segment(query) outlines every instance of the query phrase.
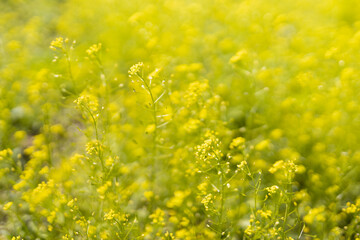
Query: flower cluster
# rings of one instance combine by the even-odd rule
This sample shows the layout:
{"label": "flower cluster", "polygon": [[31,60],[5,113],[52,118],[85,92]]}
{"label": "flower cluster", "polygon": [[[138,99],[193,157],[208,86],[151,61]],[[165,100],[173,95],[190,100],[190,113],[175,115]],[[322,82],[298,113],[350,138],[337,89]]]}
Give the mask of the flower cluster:
{"label": "flower cluster", "polygon": [[134,65],[130,67],[129,72],[128,70],[129,77],[137,76],[137,75],[141,74],[142,69],[144,65],[142,62],[138,62],[140,63],[134,64]]}
{"label": "flower cluster", "polygon": [[95,57],[101,49],[102,48],[102,44],[100,43],[96,44],[94,44],[87,49],[86,52],[87,53],[89,57]]}
{"label": "flower cluster", "polygon": [[64,39],[63,37],[59,37],[57,38],[51,42],[50,47],[50,49],[55,50],[60,49],[60,50],[64,48],[64,44],[67,43],[68,43],[69,39],[67,38]]}
{"label": "flower cluster", "polygon": [[359,186],[360,142],[359,118],[360,112],[360,61],[360,1],[350,0],[310,1],[263,1],[259,0],[229,1],[189,0],[107,1],[94,0],[56,1],[41,0],[31,1],[7,0],[0,2],[0,184],[1,239],[142,239],[146,240],[175,239],[360,239],[360,190]]}
{"label": "flower cluster", "polygon": [[223,154],[221,150],[221,141],[217,138],[216,133],[212,131],[208,131],[205,135],[205,139],[203,143],[201,145],[197,145],[194,150],[196,150],[195,155],[200,166],[205,168],[206,167],[211,167],[214,161],[216,162],[220,161],[223,156]]}

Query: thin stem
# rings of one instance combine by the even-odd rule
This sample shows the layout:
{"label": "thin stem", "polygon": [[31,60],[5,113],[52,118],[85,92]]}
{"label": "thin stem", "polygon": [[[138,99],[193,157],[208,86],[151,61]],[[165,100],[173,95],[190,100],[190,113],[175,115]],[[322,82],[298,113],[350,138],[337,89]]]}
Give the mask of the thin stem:
{"label": "thin stem", "polygon": [[128,236],[132,230],[136,221],[136,218],[135,218],[130,228],[127,232],[124,238],[125,239],[127,239]]}
{"label": "thin stem", "polygon": [[[106,109],[107,109],[109,105],[110,87],[109,89],[108,79],[106,76],[105,70],[103,66],[102,62],[100,58],[96,53],[95,55],[96,63],[100,70],[101,76],[100,74],[100,78],[104,87],[105,95],[105,99],[104,97],[105,102],[104,105]],[[105,111],[105,127],[108,127],[109,125],[110,120],[109,119],[109,115],[107,111]]]}
{"label": "thin stem", "polygon": [[[158,124],[157,119],[156,104],[155,99],[153,95],[150,87],[144,79],[138,72],[137,75],[140,79],[144,85],[150,96],[151,100],[152,109],[153,113],[153,119],[155,127],[155,129],[153,135],[153,150],[152,148],[153,154],[153,158],[155,162],[155,165],[157,168],[158,164],[156,158],[157,150],[157,146],[156,142],[157,136],[157,132]],[[153,168],[153,175],[155,172],[155,168]]]}
{"label": "thin stem", "polygon": [[49,111],[47,103],[45,106],[44,123],[44,130],[46,145],[47,147],[48,159],[50,167],[51,167],[53,163],[52,158],[51,140],[50,122]]}
{"label": "thin stem", "polygon": [[221,173],[222,171],[220,181],[221,185],[221,189],[220,191],[221,197],[220,214],[219,224],[220,226],[220,238],[221,240],[222,232],[223,232],[222,227],[223,223],[224,207],[224,196],[225,198],[224,189],[225,191],[223,181],[224,175],[222,170]]}
{"label": "thin stem", "polygon": [[[100,142],[99,137],[98,131],[97,122],[94,116],[89,108],[85,105],[83,105],[83,106],[87,111],[92,119],[95,131],[95,136],[98,144]],[[103,173],[105,169],[102,153],[101,148],[100,146],[97,146],[98,154],[98,156],[101,162],[102,169]]]}
{"label": "thin stem", "polygon": [[64,49],[63,48],[63,53],[65,57],[67,64],[68,73],[70,81],[72,82],[75,93],[77,92],[76,89],[75,81],[72,73],[71,60],[70,54]]}
{"label": "thin stem", "polygon": [[223,228],[224,207],[225,197],[225,189],[224,187],[226,183],[224,183],[224,177],[225,179],[223,168],[220,161],[222,160],[217,156],[218,155],[214,152],[215,155],[218,162],[218,165],[220,169],[221,175],[219,181],[220,179],[220,209],[219,222],[218,227],[219,225],[219,239],[221,239],[222,238]]}
{"label": "thin stem", "polygon": [[256,219],[257,211],[257,198],[259,189],[261,185],[261,175],[260,175],[258,180],[255,186],[255,190],[254,203],[254,215]]}

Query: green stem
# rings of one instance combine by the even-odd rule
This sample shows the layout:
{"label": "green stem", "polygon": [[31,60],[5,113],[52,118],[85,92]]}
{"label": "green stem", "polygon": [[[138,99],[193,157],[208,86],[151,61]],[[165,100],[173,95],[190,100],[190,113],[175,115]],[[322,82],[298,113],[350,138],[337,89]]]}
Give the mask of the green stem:
{"label": "green stem", "polygon": [[63,53],[65,57],[67,64],[68,73],[69,77],[70,80],[73,85],[73,88],[75,93],[77,92],[76,89],[75,81],[72,73],[71,60],[70,55],[67,51],[63,49]]}
{"label": "green stem", "polygon": [[53,163],[52,158],[51,142],[51,138],[50,123],[49,110],[47,105],[45,105],[44,122],[44,130],[45,138],[47,149],[49,165],[51,167]]}
{"label": "green stem", "polygon": [[141,75],[137,74],[137,75],[140,79],[144,85],[150,96],[151,100],[153,116],[154,126],[155,124],[155,129],[153,135],[153,150],[152,148],[153,153],[153,157],[155,164],[155,168],[153,168],[153,172],[152,175],[154,175],[155,171],[155,170],[158,166],[158,163],[156,158],[157,152],[157,146],[156,142],[157,136],[157,130],[158,124],[156,115],[157,115],[156,103],[152,92],[150,87]]}
{"label": "green stem", "polygon": [[223,228],[224,207],[225,195],[225,189],[224,187],[226,183],[224,183],[224,173],[223,168],[220,161],[222,160],[217,156],[217,155],[214,151],[217,160],[218,162],[219,169],[221,173],[220,180],[220,186],[221,184],[220,191],[220,207],[219,224],[218,222],[219,229],[218,233],[219,235],[219,239],[221,239],[222,238]]}
{"label": "green stem", "polygon": [[[106,76],[105,70],[103,66],[102,62],[98,55],[96,54],[95,56],[96,62],[100,70],[101,74],[100,78],[105,89],[105,104],[104,102],[105,109],[107,109],[109,105],[110,88],[108,82],[108,80]],[[107,128],[109,125],[110,119],[109,121],[109,116],[108,111],[105,111],[105,122],[104,126]],[[105,129],[106,131],[107,133],[107,129]]]}
{"label": "green stem", "polygon": [[[95,131],[95,136],[98,144],[100,142],[99,137],[98,131],[97,122],[94,116],[89,108],[85,105],[83,105],[84,107],[88,112],[93,122],[94,127]],[[105,169],[104,162],[102,154],[101,148],[100,146],[96,147],[98,148],[98,156],[100,160],[102,168],[103,173]]]}
{"label": "green stem", "polygon": [[224,207],[224,196],[225,198],[224,187],[223,180],[224,176],[222,172],[221,177],[221,190],[219,191],[221,191],[220,195],[221,193],[221,197],[220,214],[219,222],[220,230],[220,238],[221,240],[223,230],[222,227],[223,227],[223,223]]}
{"label": "green stem", "polygon": [[284,219],[283,226],[284,236],[285,234],[286,229],[286,224],[288,216],[289,209],[291,202],[291,198],[292,192],[291,185],[292,181],[291,177],[288,177],[288,182],[286,184],[285,190],[286,190],[285,194],[286,200],[285,204],[286,206]]}

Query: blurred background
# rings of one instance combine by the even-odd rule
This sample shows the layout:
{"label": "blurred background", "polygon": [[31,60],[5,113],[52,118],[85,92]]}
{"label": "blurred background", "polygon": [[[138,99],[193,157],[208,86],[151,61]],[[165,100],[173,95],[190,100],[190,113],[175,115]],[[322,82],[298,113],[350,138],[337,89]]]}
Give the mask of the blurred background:
{"label": "blurred background", "polygon": [[[249,151],[248,164],[254,174],[262,170],[264,187],[274,184],[279,180],[267,171],[278,160],[293,159],[302,169],[293,182],[294,199],[300,207],[299,216],[306,225],[300,224],[288,236],[297,236],[304,225],[312,240],[311,233],[321,239],[354,239],[358,230],[358,209],[347,216],[343,210],[348,202],[355,203],[360,193],[360,128],[359,83],[360,31],[359,2],[355,0],[293,1],[201,0],[197,1],[141,0],[124,1],[120,0],[1,0],[0,5],[0,149],[12,149],[13,168],[3,161],[1,167],[1,204],[11,201],[19,207],[11,213],[1,215],[1,234],[6,239],[19,234],[26,239],[57,239],[68,234],[65,229],[76,229],[71,225],[61,228],[67,216],[58,213],[53,221],[46,221],[52,211],[59,212],[74,196],[83,202],[83,217],[89,217],[93,211],[123,203],[124,211],[137,216],[140,221],[137,232],[150,232],[147,239],[155,239],[159,236],[147,229],[147,220],[157,207],[169,210],[166,214],[169,225],[160,229],[174,232],[177,239],[215,238],[212,234],[197,235],[208,221],[205,213],[192,208],[201,202],[196,196],[197,186],[202,178],[195,175],[194,147],[201,142],[206,130],[216,130],[226,149],[234,137],[245,137]],[[115,196],[110,196],[107,203],[96,196],[104,178],[97,168],[83,167],[72,174],[72,167],[81,165],[74,158],[75,154],[85,154],[85,145],[95,139],[95,131],[88,116],[76,108],[75,100],[84,95],[95,96],[96,100],[105,110],[100,112],[105,119],[99,125],[99,134],[109,150],[107,154],[120,163],[111,174],[124,176],[118,190],[113,190],[113,195],[122,194],[115,205]],[[129,77],[128,69],[139,61],[144,63],[144,73],[153,75],[159,86],[165,80],[166,102],[159,105],[160,122],[168,125],[153,138],[152,113],[144,110],[142,105],[150,100],[142,95]],[[249,199],[230,200],[227,207],[241,206],[239,210],[230,211],[228,218],[231,223],[229,239],[241,239],[251,214]],[[31,206],[31,197],[27,197],[42,181],[54,180],[60,192],[47,197],[57,199],[55,205],[41,205],[43,200]],[[181,191],[191,204],[185,209],[166,206],[166,202],[173,197],[175,191]],[[103,215],[93,220],[95,239],[113,239],[115,230],[100,237]],[[191,219],[189,225],[169,224],[171,214]],[[160,177],[155,179],[149,172],[155,163],[147,159],[155,154],[161,166],[155,169]],[[102,45],[96,59],[85,51],[98,42]],[[49,49],[51,41],[63,37],[65,48]],[[150,191],[155,195],[150,207],[143,193]],[[58,226],[51,231],[47,230],[47,223],[57,222]],[[230,162],[234,169],[243,156]],[[89,196],[93,197],[87,210],[85,202]],[[249,189],[239,181],[234,187]],[[185,102],[195,94],[195,103]],[[154,145],[162,145],[154,153]],[[159,97],[160,88],[153,91]],[[8,155],[3,151],[3,160]],[[32,174],[25,172],[33,168]],[[125,232],[122,239],[129,237]],[[36,163],[29,164],[34,158]]]}

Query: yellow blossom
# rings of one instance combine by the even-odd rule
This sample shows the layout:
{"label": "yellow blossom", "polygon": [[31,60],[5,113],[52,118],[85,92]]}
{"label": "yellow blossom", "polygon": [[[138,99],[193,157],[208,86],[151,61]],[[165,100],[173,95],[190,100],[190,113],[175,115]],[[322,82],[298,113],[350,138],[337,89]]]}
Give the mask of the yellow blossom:
{"label": "yellow blossom", "polygon": [[10,209],[10,208],[13,204],[13,202],[9,202],[7,203],[3,206],[3,210],[6,211],[9,209]]}
{"label": "yellow blossom", "polygon": [[244,147],[245,139],[242,137],[238,137],[234,139],[233,139],[230,145],[230,149],[243,149]]}
{"label": "yellow blossom", "polygon": [[96,44],[93,44],[90,48],[86,50],[86,52],[90,57],[94,57],[100,50],[102,46],[102,44],[100,43]]}

